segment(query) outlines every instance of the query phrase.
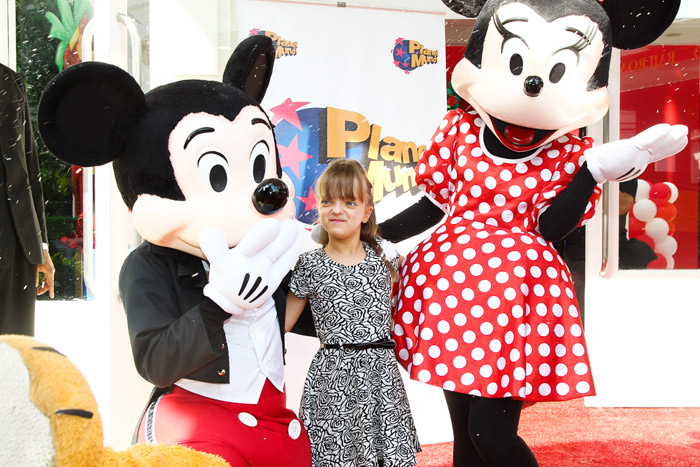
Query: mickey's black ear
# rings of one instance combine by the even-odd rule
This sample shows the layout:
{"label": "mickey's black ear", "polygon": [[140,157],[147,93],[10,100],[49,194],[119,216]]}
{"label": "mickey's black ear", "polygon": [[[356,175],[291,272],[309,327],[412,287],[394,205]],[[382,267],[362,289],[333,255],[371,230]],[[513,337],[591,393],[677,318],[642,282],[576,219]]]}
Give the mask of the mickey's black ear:
{"label": "mickey's black ear", "polygon": [[232,85],[255,99],[258,103],[262,101],[268,86],[272,73],[275,57],[275,51],[272,39],[264,35],[254,35],[243,40],[235,49],[226,66],[223,76],[223,83]]}
{"label": "mickey's black ear", "polygon": [[41,97],[38,110],[38,129],[45,144],[56,157],[71,164],[82,166],[98,166],[112,161],[120,155],[134,124],[146,109],[145,97],[137,82],[125,71],[113,65],[99,62],[84,62],[68,68],[61,72],[48,84]]}
{"label": "mickey's black ear", "polygon": [[442,0],[445,5],[451,10],[458,14],[459,14],[468,18],[473,18],[477,17],[483,6],[486,2],[486,0]]}
{"label": "mickey's black ear", "polygon": [[681,0],[605,0],[602,4],[610,19],[612,30],[613,46],[620,49],[633,49],[645,46],[657,39],[672,23],[678,11]]}

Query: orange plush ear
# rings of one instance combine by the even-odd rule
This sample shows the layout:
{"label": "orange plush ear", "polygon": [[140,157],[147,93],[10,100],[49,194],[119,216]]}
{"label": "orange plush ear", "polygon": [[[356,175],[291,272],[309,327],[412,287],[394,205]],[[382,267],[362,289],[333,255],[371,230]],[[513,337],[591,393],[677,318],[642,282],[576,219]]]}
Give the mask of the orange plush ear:
{"label": "orange plush ear", "polygon": [[219,456],[197,451],[187,447],[175,445],[149,444],[137,444],[124,451],[115,452],[110,447],[106,447],[103,467],[141,467],[145,466],[160,467],[181,467],[196,466],[219,467],[230,467],[229,463]]}

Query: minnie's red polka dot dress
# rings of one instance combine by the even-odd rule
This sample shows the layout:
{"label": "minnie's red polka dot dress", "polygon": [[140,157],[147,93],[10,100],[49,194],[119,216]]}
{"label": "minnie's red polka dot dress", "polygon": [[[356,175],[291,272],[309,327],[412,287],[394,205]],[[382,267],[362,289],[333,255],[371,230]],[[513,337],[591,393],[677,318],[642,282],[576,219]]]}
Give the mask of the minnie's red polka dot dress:
{"label": "minnie's red polka dot dress", "polygon": [[[582,166],[584,150],[592,146],[592,139],[565,135],[524,161],[514,162],[488,156],[479,144],[482,121],[474,111],[455,110],[447,114],[416,168],[416,182],[448,215],[445,223],[409,253],[401,270],[402,276],[396,309],[394,334],[398,359],[413,379],[453,391],[494,398],[513,397],[530,401],[566,400],[595,394],[576,298],[570,273],[553,246],[542,238],[538,230],[538,217]],[[584,221],[592,216],[601,191],[598,187],[585,212]]]}

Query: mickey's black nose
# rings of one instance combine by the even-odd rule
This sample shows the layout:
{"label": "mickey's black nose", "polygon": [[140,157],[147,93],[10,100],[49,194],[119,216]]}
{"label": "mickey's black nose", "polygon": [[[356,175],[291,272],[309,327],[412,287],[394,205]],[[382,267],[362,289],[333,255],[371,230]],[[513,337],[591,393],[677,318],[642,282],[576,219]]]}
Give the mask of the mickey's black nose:
{"label": "mickey's black nose", "polygon": [[256,188],[252,196],[252,202],[258,212],[264,215],[271,215],[282,209],[288,201],[289,197],[289,191],[286,184],[282,180],[271,178],[262,181]]}
{"label": "mickey's black nose", "polygon": [[541,93],[544,83],[542,79],[538,76],[530,76],[525,79],[524,84],[524,91],[528,96],[532,97],[536,97]]}

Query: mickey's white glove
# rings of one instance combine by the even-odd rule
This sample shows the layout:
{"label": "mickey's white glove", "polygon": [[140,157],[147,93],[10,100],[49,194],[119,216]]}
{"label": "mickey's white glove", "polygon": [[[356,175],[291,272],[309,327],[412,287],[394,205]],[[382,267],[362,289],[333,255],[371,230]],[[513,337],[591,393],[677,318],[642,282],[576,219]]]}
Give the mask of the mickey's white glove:
{"label": "mickey's white glove", "polygon": [[684,125],[676,125],[661,124],[651,127],[631,138],[595,146],[585,151],[585,157],[589,170],[598,184],[608,180],[620,182],[635,178],[643,172],[649,163],[655,162],[675,154],[682,150],[688,142],[688,128]]}
{"label": "mickey's white glove", "polygon": [[210,298],[225,311],[232,314],[240,314],[247,309],[252,309],[262,305],[276,290],[284,277],[294,265],[300,253],[299,235],[297,224],[291,219],[280,221],[273,219],[265,219],[254,225],[234,248],[229,249],[223,233],[214,228],[204,229],[199,235],[200,247],[210,264],[209,282],[204,289],[204,295]]}

